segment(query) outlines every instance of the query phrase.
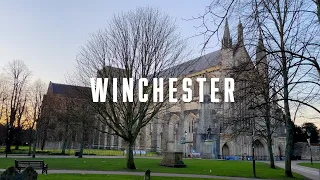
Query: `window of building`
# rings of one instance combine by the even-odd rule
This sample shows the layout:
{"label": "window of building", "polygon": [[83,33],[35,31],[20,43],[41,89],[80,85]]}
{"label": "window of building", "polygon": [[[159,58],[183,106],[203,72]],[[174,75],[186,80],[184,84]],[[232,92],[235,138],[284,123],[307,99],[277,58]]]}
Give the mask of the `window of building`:
{"label": "window of building", "polygon": [[199,95],[199,84],[196,80],[194,83],[193,89],[194,97],[198,97]]}
{"label": "window of building", "polygon": [[194,119],[192,122],[192,132],[194,132]]}

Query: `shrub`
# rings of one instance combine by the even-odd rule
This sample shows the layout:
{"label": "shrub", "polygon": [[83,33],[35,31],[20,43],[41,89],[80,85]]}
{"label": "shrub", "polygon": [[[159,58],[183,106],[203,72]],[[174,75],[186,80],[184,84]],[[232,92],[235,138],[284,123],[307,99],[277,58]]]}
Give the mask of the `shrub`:
{"label": "shrub", "polygon": [[28,167],[24,170],[22,174],[23,174],[23,179],[26,180],[37,180],[38,173],[31,167],[30,166]]}
{"label": "shrub", "polygon": [[1,175],[0,180],[23,180],[22,177],[22,175],[18,173],[18,172],[15,168],[11,166],[12,167],[7,168],[6,171],[4,171]]}
{"label": "shrub", "polygon": [[31,167],[27,167],[23,172],[24,173],[19,173],[15,168],[11,166],[12,167],[7,168],[7,170],[2,173],[0,177],[0,180],[37,180],[38,173]]}

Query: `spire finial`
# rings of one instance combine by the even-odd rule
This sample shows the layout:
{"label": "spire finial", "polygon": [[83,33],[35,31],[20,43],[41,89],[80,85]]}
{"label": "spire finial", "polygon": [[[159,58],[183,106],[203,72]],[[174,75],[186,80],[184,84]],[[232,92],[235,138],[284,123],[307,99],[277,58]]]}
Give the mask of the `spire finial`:
{"label": "spire finial", "polygon": [[260,73],[268,75],[267,74],[268,70],[268,66],[266,50],[263,41],[262,32],[259,27],[259,35],[258,42],[256,50],[256,60],[258,69],[260,72]]}
{"label": "spire finial", "polygon": [[257,48],[257,52],[258,54],[258,50],[263,51],[265,51],[265,46],[264,48],[262,33],[260,27],[259,29],[259,35]]}
{"label": "spire finial", "polygon": [[228,21],[227,16],[226,18],[224,32],[224,33],[222,41],[222,49],[231,48],[232,48],[232,41],[230,33]]}
{"label": "spire finial", "polygon": [[238,44],[242,46],[244,45],[243,36],[243,28],[240,17],[239,17],[238,32]]}

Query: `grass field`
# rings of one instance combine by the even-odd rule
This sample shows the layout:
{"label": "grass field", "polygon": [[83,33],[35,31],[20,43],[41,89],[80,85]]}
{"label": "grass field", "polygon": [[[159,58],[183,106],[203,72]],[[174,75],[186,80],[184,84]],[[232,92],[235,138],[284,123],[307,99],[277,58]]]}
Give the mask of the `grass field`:
{"label": "grass field", "polygon": [[[135,162],[138,169],[134,171],[145,171],[149,168],[153,172],[171,173],[186,174],[200,174],[211,175],[224,176],[247,177],[252,177],[252,163],[247,161],[208,160],[192,159],[183,160],[187,166],[186,168],[171,168],[159,166],[158,163],[162,160],[158,159],[154,159],[136,158]],[[50,173],[50,169],[67,169],[90,170],[99,170],[120,171],[125,169],[126,160],[123,158],[105,158],[101,159],[95,158],[81,158],[83,159],[75,158],[49,158],[43,159],[49,166],[49,175]],[[256,162],[256,172],[258,177],[261,178],[284,179],[284,170],[279,168],[275,169],[270,169],[266,163]],[[0,158],[0,168],[6,168],[10,166],[14,165],[14,159],[10,158]],[[295,177],[302,179],[304,178],[295,174]]]}
{"label": "grass field", "polygon": [[310,164],[312,163],[298,163],[298,165],[309,167],[313,168],[320,169],[320,163],[313,163],[313,165]]}
{"label": "grass field", "polygon": [[[84,155],[88,155],[107,156],[123,156],[124,154],[124,152],[120,150],[115,150],[97,149],[84,149]],[[41,149],[37,149],[36,152],[36,154],[40,154],[57,155],[61,154],[61,149],[47,149],[42,151]],[[27,146],[20,146],[18,150],[13,149],[16,147],[12,146],[12,150],[11,154],[28,154],[29,150],[29,147]],[[66,155],[70,155],[74,156],[77,150],[73,149],[66,149]],[[141,154],[141,156],[157,156],[156,152],[148,152],[145,154]],[[5,151],[5,147],[0,147],[0,154],[3,153],[4,155]],[[140,156],[140,154],[136,154],[136,156]]]}
{"label": "grass field", "polygon": [[[143,176],[139,176],[121,175],[90,175],[84,174],[86,175],[78,174],[50,174],[48,175],[39,175],[39,180],[54,180],[59,179],[78,180],[143,180],[144,178]],[[207,180],[209,179],[199,178],[172,177],[156,177],[152,176],[152,180],[162,180],[165,178],[170,178],[170,180],[182,180],[180,179],[187,180]]]}

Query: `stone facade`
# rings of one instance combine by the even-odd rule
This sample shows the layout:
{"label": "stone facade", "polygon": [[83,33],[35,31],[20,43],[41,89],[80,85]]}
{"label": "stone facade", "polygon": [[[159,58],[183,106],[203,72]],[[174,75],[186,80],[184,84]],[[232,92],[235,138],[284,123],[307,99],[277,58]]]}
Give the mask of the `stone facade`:
{"label": "stone facade", "polygon": [[[210,53],[182,64],[180,66],[185,68],[184,77],[193,78],[193,100],[188,103],[179,101],[160,113],[148,124],[141,131],[136,140],[136,149],[151,151],[162,152],[166,151],[173,152],[183,152],[185,156],[192,154],[193,152],[200,153],[204,158],[204,154],[211,154],[209,158],[216,158],[228,156],[251,156],[252,143],[254,144],[256,156],[261,157],[268,156],[267,143],[265,139],[257,135],[252,138],[251,134],[247,132],[238,134],[239,127],[243,127],[244,121],[240,120],[248,117],[248,106],[250,99],[256,99],[256,101],[261,101],[261,97],[246,97],[247,92],[243,91],[242,87],[247,85],[235,80],[235,103],[224,102],[224,94],[223,90],[225,85],[223,79],[231,77],[241,77],[245,78],[255,73],[259,73],[266,77],[268,72],[266,66],[267,60],[263,51],[258,52],[264,48],[261,35],[259,39],[257,47],[257,62],[256,66],[253,64],[243,43],[242,27],[241,22],[238,27],[238,40],[236,44],[232,44],[228,23],[226,23],[221,50]],[[121,138],[96,131],[90,137],[88,141],[88,145],[93,148],[112,149],[121,149],[125,147],[124,141]],[[220,78],[220,80],[216,85],[219,90],[215,97],[221,100],[216,103],[211,102],[210,91],[210,83],[205,83],[204,90],[204,103],[199,102],[199,87],[196,81],[198,77],[213,78]],[[280,124],[273,134],[272,139],[274,156],[283,156],[285,147],[285,136],[284,125]],[[235,74],[233,68],[243,65],[249,67],[256,67],[254,70],[240,75]],[[270,113],[278,113],[279,117],[283,116],[276,103],[271,108]],[[105,126],[100,128],[107,132],[112,132],[109,128]],[[186,141],[185,145],[180,143],[183,136]],[[210,141],[207,141],[209,127],[210,129]],[[257,124],[263,120],[256,118]],[[259,115],[259,111],[255,111],[255,115]],[[181,97],[178,91],[177,97]],[[249,126],[245,123],[244,127]]]}
{"label": "stone facade", "polygon": [[294,150],[293,155],[297,157],[296,158],[303,160],[310,160],[312,154],[312,159],[315,160],[319,161],[320,159],[320,145],[311,145],[311,149],[307,142],[298,142],[294,144]]}
{"label": "stone facade", "polygon": [[[252,156],[252,141],[255,147],[255,155],[259,158],[265,158],[269,156],[268,152],[266,139],[257,135],[252,138],[252,135],[247,133],[236,135],[239,124],[235,123],[238,119],[245,118],[248,114],[248,103],[251,97],[246,97],[246,93],[240,90],[243,84],[237,82],[235,92],[237,93],[235,96],[243,94],[245,98],[241,98],[232,103],[223,101],[224,93],[223,95],[224,84],[222,79],[234,76],[233,68],[242,64],[248,64],[245,66],[253,66],[253,62],[251,61],[243,43],[242,27],[241,22],[238,27],[238,42],[232,46],[232,42],[227,21],[222,42],[222,49],[203,56],[190,61],[188,61],[201,64],[202,68],[194,67],[190,73],[184,76],[194,79],[194,86],[193,91],[194,98],[192,102],[188,103],[180,101],[169,108],[166,112],[162,113],[143,129],[141,134],[137,140],[136,149],[145,149],[155,151],[178,151],[186,153],[189,155],[193,152],[197,152],[203,155],[211,151],[212,157],[215,158],[226,156]],[[199,104],[199,93],[197,90],[198,85],[195,81],[197,77],[215,78],[213,77],[221,78],[218,84],[219,92],[216,97],[221,101],[217,103],[212,103],[210,99],[210,85],[205,83],[204,98],[204,102]],[[283,156],[285,149],[285,137],[284,124],[280,124],[277,128],[271,129],[275,131],[272,135],[273,150],[274,156]],[[263,50],[264,46],[260,35],[257,47],[257,62],[255,70],[264,77],[268,77],[267,60]],[[282,112],[275,102],[270,109],[270,114],[276,114],[281,118]],[[205,143],[208,128],[211,128],[212,138],[212,144]],[[262,118],[256,118],[257,123],[263,129]],[[186,144],[179,143],[184,136],[186,139]],[[255,97],[256,101],[263,101],[261,97]],[[246,77],[254,72],[240,75]],[[256,111],[256,117],[262,112]],[[260,130],[257,124],[255,129]],[[270,123],[275,123],[273,118]],[[189,63],[187,62],[181,66]]]}

